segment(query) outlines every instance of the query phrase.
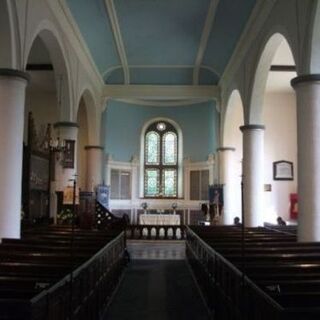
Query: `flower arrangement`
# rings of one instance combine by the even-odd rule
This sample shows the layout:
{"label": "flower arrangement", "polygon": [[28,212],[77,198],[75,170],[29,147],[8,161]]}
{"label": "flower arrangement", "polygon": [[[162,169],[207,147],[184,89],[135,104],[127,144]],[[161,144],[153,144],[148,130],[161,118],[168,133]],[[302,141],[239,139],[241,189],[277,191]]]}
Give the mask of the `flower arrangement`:
{"label": "flower arrangement", "polygon": [[[72,222],[73,217],[73,213],[71,209],[64,209],[59,213],[57,214],[57,218],[58,224],[71,224]],[[76,221],[77,216],[75,213],[74,218]]]}
{"label": "flower arrangement", "polygon": [[142,204],[141,202],[141,206],[145,211],[148,207],[148,206],[147,202],[143,202]]}

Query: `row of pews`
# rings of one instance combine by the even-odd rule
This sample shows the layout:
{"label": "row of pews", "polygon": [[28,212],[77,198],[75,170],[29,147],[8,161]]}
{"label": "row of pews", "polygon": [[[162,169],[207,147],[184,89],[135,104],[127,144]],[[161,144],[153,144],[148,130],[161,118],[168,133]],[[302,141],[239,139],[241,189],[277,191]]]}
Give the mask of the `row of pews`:
{"label": "row of pews", "polygon": [[125,247],[125,239],[124,232],[118,231],[107,232],[103,231],[73,230],[69,227],[53,226],[25,231],[20,240],[12,239],[2,239],[0,246],[0,319],[16,320],[21,319],[25,320],[56,319],[99,319],[103,312],[120,277],[123,266],[123,258]]}
{"label": "row of pews", "polygon": [[299,320],[320,319],[320,243],[298,243],[296,239],[296,233],[293,226],[277,228],[267,227],[242,229],[234,226],[223,226],[207,227],[193,226],[187,229],[187,256],[206,298],[215,320],[225,319],[280,320]]}

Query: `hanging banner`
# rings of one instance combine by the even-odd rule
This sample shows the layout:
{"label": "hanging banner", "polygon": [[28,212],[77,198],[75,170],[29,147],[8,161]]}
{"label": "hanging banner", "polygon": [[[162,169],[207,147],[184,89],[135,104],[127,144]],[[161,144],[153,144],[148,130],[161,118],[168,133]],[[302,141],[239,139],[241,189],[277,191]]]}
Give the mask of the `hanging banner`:
{"label": "hanging banner", "polygon": [[97,188],[97,200],[101,205],[107,209],[109,209],[109,205],[110,191],[110,186],[102,185],[98,185]]}

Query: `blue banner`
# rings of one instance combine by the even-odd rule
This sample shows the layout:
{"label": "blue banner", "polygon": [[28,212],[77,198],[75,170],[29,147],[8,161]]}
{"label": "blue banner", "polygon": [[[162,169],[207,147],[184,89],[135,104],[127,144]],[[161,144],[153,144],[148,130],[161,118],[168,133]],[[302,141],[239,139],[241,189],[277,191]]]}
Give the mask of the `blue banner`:
{"label": "blue banner", "polygon": [[99,185],[98,187],[97,185],[97,201],[103,206],[107,209],[109,209],[109,205],[110,191],[110,186],[103,185]]}

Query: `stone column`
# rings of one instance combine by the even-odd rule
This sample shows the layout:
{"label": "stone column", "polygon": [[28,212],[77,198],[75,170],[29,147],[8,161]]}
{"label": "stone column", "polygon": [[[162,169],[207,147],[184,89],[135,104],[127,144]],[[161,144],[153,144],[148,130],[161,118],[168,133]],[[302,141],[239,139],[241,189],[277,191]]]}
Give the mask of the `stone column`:
{"label": "stone column", "polygon": [[63,155],[60,155],[60,159],[56,162],[55,171],[56,191],[63,191],[66,186],[72,186],[72,181],[75,177],[77,173],[77,146],[78,128],[78,124],[73,122],[58,122],[53,125],[56,131],[56,136],[59,137],[60,141],[67,140],[75,141],[74,146],[73,155],[74,159],[73,163],[73,167],[64,167]]}
{"label": "stone column", "polygon": [[293,79],[291,83],[295,90],[297,98],[297,126],[298,148],[298,236],[298,240],[302,242],[313,241],[320,241],[320,149],[320,74],[301,76]]}
{"label": "stone column", "polygon": [[252,124],[241,126],[240,129],[243,133],[243,167],[242,171],[243,177],[243,189],[244,209],[245,227],[254,227],[263,225],[263,211],[264,207],[263,203],[264,201],[263,197],[264,177],[263,165],[264,153],[264,133],[265,127],[262,125],[257,125]]}
{"label": "stone column", "polygon": [[220,184],[223,184],[223,189],[224,205],[222,219],[222,224],[229,225],[233,224],[233,220],[235,216],[238,216],[242,213],[236,213],[235,210],[235,169],[234,171],[235,165],[234,156],[235,148],[227,147],[222,147],[217,149],[219,157],[219,178]]}
{"label": "stone column", "polygon": [[0,144],[1,148],[0,155],[0,175],[1,179],[0,188],[0,238],[20,238],[21,214],[21,199],[22,177],[23,141],[25,91],[29,78],[28,74],[17,70],[7,69],[0,69]]}
{"label": "stone column", "polygon": [[95,145],[89,145],[84,148],[87,152],[87,170],[86,185],[86,189],[87,191],[91,191],[93,192],[96,186],[100,184],[102,184],[103,177],[102,177],[103,155],[103,149],[105,149],[101,146]]}

